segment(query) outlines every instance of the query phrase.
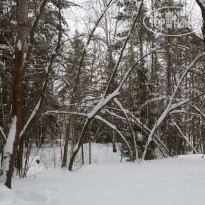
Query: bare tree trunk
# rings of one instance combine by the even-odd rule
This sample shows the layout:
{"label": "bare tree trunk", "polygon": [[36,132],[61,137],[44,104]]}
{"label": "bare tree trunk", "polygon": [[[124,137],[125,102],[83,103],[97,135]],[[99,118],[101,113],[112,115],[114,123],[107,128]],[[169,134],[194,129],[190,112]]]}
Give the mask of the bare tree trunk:
{"label": "bare tree trunk", "polygon": [[91,137],[90,128],[89,131],[89,164],[91,164]]}
{"label": "bare tree trunk", "polygon": [[113,152],[116,153],[117,152],[116,145],[115,131],[113,130],[112,134],[113,134],[112,138]]}
{"label": "bare tree trunk", "polygon": [[82,154],[81,152],[82,156],[82,164],[86,163],[85,162],[84,159],[84,147],[83,143],[81,148]]}
{"label": "bare tree trunk", "polygon": [[73,153],[74,148],[75,144],[74,133],[74,126],[73,128],[74,124],[74,123],[72,119],[70,119],[69,130],[69,137],[71,141],[71,146],[70,155],[74,154]]}
{"label": "bare tree trunk", "polygon": [[3,181],[8,188],[11,188],[11,184],[14,167],[14,163],[16,156],[19,141],[19,137],[21,129],[21,119],[22,97],[22,84],[21,80],[23,64],[24,49],[26,37],[27,26],[28,10],[28,6],[29,0],[19,0],[17,5],[18,9],[17,35],[17,45],[15,55],[15,60],[13,80],[13,93],[12,116],[12,122],[7,140],[4,151],[3,172]]}

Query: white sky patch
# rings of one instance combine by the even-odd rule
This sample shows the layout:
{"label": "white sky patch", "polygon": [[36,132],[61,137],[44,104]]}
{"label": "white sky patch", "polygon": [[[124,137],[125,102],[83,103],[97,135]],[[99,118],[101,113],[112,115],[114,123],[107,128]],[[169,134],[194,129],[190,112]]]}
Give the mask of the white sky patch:
{"label": "white sky patch", "polygon": [[[71,38],[75,35],[75,31],[77,31],[81,34],[85,33],[86,35],[90,31],[92,27],[96,20],[103,11],[103,7],[102,2],[104,1],[89,0],[91,1],[81,0],[77,0],[74,2],[80,6],[72,7],[70,8],[65,11],[64,10],[64,15],[67,21],[69,28],[68,36]],[[198,5],[195,0],[182,0],[181,2],[185,4],[186,4],[185,9],[185,13],[190,17],[193,24],[193,29],[196,35],[203,39],[201,27],[202,27],[202,18],[201,11]],[[103,38],[105,37],[103,29],[99,26],[95,31],[95,35],[97,35]],[[151,0],[145,0],[144,2],[150,9],[151,5]],[[109,12],[113,7],[112,5],[110,9],[109,7]],[[201,2],[205,2],[205,0],[200,0]],[[176,0],[177,3],[180,0]],[[115,25],[111,25],[112,28]],[[114,23],[113,21],[112,24]]]}

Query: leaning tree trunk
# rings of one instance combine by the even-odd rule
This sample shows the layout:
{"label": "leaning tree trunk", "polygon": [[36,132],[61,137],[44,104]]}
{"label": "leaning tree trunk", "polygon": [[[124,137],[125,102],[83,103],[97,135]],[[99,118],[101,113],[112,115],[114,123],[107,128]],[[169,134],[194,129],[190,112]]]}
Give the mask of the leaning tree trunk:
{"label": "leaning tree trunk", "polygon": [[8,188],[11,188],[11,184],[14,167],[14,164],[16,156],[19,140],[19,136],[21,129],[21,118],[22,96],[22,84],[21,80],[23,64],[24,48],[26,37],[27,24],[28,12],[28,6],[29,0],[19,0],[17,6],[18,11],[17,32],[17,44],[15,52],[15,59],[13,77],[13,93],[12,116],[12,121],[9,133],[6,144],[4,150],[3,173],[2,181],[3,181]]}

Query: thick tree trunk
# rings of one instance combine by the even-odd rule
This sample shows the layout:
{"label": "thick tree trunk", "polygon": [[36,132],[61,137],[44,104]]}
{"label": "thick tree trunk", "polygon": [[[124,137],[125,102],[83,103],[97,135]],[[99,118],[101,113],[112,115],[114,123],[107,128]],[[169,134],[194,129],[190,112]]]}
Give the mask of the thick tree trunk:
{"label": "thick tree trunk", "polygon": [[13,76],[13,93],[12,116],[12,122],[7,140],[4,151],[3,172],[3,180],[5,184],[8,188],[11,188],[11,184],[14,167],[14,163],[16,156],[19,140],[19,136],[21,129],[21,118],[22,96],[22,84],[21,80],[23,64],[24,48],[26,37],[27,24],[28,10],[28,6],[29,0],[19,0],[17,5],[18,9],[18,13],[17,34],[17,45],[15,55],[15,62]]}

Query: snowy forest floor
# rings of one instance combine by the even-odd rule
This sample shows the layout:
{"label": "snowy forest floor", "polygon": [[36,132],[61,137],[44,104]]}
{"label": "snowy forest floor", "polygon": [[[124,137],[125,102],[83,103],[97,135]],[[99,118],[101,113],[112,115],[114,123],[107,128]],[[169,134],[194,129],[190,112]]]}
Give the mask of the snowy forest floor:
{"label": "snowy forest floor", "polygon": [[187,205],[200,204],[205,201],[205,159],[202,159],[201,155],[187,155],[174,158],[147,161],[139,164],[126,162],[113,164],[89,165],[84,166],[76,172],[70,172],[66,170],[59,169],[45,170],[32,177],[28,177],[24,179],[14,179],[13,186],[13,190],[8,190],[5,186],[0,185],[0,205],[55,205],[110,205],[132,205],[136,204],[143,205]]}

